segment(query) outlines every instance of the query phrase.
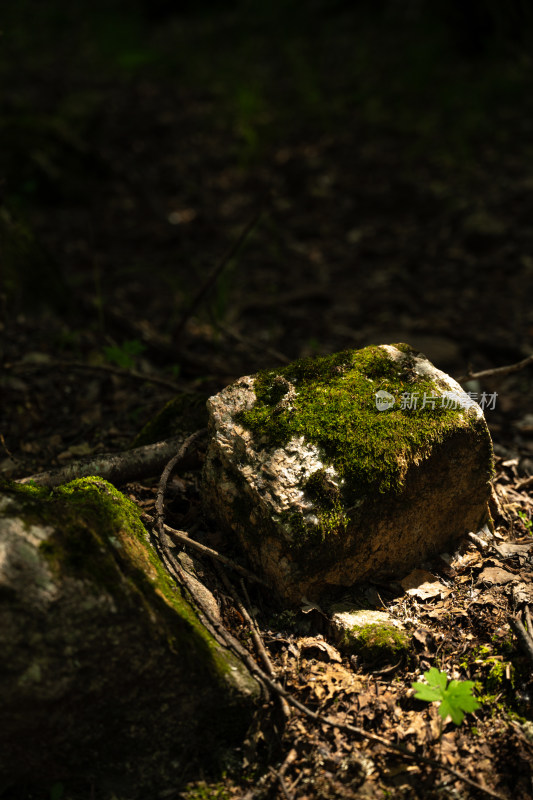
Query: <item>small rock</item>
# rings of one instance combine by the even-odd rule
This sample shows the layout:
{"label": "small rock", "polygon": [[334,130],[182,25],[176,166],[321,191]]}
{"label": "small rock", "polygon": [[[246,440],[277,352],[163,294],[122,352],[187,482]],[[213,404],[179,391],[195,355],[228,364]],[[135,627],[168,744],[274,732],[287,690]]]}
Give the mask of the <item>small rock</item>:
{"label": "small rock", "polygon": [[359,655],[368,660],[378,660],[393,659],[402,655],[408,648],[410,640],[410,636],[404,629],[401,623],[393,618],[389,612],[374,610],[363,610],[352,607],[348,604],[340,604],[331,608],[331,626],[333,635],[336,640],[343,648]]}

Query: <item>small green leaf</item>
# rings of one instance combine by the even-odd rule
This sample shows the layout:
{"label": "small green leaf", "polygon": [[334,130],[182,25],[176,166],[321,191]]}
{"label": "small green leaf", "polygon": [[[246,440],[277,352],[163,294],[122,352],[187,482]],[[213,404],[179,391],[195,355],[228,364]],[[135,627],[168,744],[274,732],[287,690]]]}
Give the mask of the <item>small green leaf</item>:
{"label": "small green leaf", "polygon": [[440,701],[439,714],[444,721],[449,715],[456,726],[462,723],[465,713],[469,713],[480,708],[480,702],[471,694],[475,682],[452,680],[449,683],[445,672],[439,672],[436,668],[432,668],[423,674],[427,683],[416,682],[412,684],[412,688],[416,690],[415,697],[428,702]]}
{"label": "small green leaf", "polygon": [[125,342],[120,346],[109,346],[103,348],[104,354],[109,362],[116,364],[120,367],[127,369],[133,368],[135,364],[134,359],[145,351],[146,347],[140,340],[130,340]]}

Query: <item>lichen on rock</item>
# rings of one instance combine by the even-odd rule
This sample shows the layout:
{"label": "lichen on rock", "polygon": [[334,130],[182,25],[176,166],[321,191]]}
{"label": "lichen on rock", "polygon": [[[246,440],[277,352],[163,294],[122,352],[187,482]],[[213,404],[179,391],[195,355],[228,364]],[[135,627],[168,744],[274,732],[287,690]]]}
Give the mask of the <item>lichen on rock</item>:
{"label": "lichen on rock", "polygon": [[296,603],[304,596],[317,599],[328,586],[348,586],[365,577],[405,574],[413,565],[487,522],[493,447],[482,412],[457,383],[406,344],[374,346],[325,357],[298,361],[283,368],[245,377],[208,400],[211,436],[204,471],[204,503],[209,515],[236,534],[255,566],[267,576],[281,598]]}

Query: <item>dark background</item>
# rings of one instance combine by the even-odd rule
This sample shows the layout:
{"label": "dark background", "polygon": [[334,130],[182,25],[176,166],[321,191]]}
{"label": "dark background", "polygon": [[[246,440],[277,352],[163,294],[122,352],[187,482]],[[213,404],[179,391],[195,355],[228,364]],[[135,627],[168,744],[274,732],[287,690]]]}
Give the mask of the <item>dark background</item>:
{"label": "dark background", "polygon": [[[57,361],[115,365],[176,380],[179,385],[209,394],[239,376],[295,358],[377,343],[408,341],[454,376],[520,360],[532,352],[533,170],[532,11],[527,3],[383,0],[377,3],[276,1],[268,2],[67,2],[18,0],[1,9],[0,213],[2,345],[1,471],[18,475],[89,450],[122,448],[172,391],[58,367]],[[469,386],[472,390],[498,391],[497,408],[486,415],[495,441],[527,447],[521,437],[530,411],[531,369],[502,380]],[[251,231],[190,317],[185,314],[211,272],[249,224]]]}

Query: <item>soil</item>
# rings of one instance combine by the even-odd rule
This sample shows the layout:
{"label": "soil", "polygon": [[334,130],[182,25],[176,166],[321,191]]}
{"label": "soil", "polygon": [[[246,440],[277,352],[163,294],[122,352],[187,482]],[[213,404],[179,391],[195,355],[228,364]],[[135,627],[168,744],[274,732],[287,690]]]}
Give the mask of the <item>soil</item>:
{"label": "soil", "polygon": [[[5,11],[0,69],[3,91],[0,137],[1,210],[10,233],[20,224],[32,241],[22,261],[2,238],[0,476],[17,479],[92,453],[124,450],[155,413],[180,390],[213,394],[236,378],[307,356],[405,340],[455,378],[520,361],[532,353],[533,206],[531,48],[509,33],[472,47],[423,3],[409,5],[409,13],[390,1],[370,13],[365,4],[238,3],[186,5],[105,3],[79,4],[22,0]],[[408,659],[396,665],[369,664],[348,655],[304,648],[301,637],[318,639],[324,622],[319,610],[283,616],[258,589],[251,598],[280,682],[311,709],[347,721],[455,768],[507,798],[528,798],[532,792],[533,723],[531,666],[510,626],[510,617],[526,613],[531,597],[531,477],[533,473],[532,365],[512,374],[491,376],[462,384],[478,398],[484,392],[496,398],[485,414],[496,452],[494,520],[497,539],[489,546],[467,540],[453,559],[424,566],[444,587],[430,598],[407,593],[400,585],[365,587],[371,607],[390,609],[410,625],[415,643]],[[406,760],[387,748],[293,713],[274,737],[266,722],[214,777],[187,774],[171,796],[193,798],[480,797],[480,791],[427,764]],[[433,665],[457,680],[472,680],[483,704],[459,725],[446,721],[442,732],[436,707],[414,699],[411,684]],[[166,522],[238,557],[201,519],[197,471],[179,474],[169,486]],[[247,623],[224,590],[217,589],[228,625],[251,648]],[[97,785],[63,786],[60,775],[56,787],[44,787],[41,796],[99,798]],[[119,487],[149,511],[155,500],[154,483]]]}

